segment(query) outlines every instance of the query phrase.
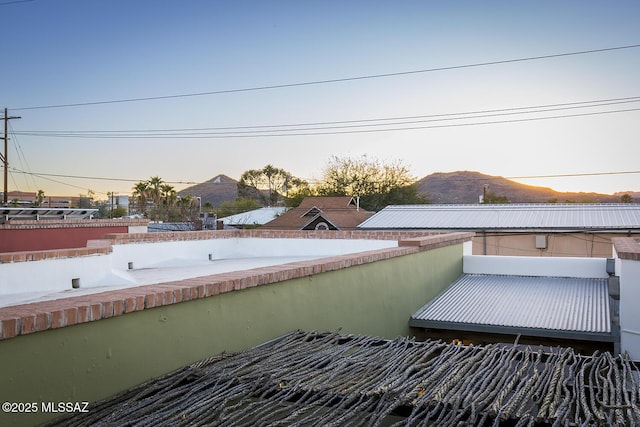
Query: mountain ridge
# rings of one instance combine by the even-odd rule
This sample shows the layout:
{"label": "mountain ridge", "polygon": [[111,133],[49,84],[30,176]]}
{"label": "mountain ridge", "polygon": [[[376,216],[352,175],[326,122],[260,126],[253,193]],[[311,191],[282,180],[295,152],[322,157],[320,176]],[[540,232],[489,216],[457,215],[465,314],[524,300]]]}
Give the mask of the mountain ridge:
{"label": "mountain ridge", "polygon": [[[636,201],[640,201],[640,192],[617,192],[613,194],[602,194],[594,192],[560,192],[548,187],[527,185],[499,176],[493,176],[474,171],[456,171],[454,172],[438,172],[427,175],[417,181],[418,192],[427,196],[431,203],[438,204],[470,204],[479,203],[479,198],[485,190],[499,196],[505,196],[509,203],[545,203],[552,202],[565,203],[615,203],[620,202],[621,195],[628,194]],[[209,180],[184,189],[178,192],[179,196],[193,195],[201,198],[203,204],[208,202],[217,207],[224,202],[234,202],[238,196],[237,187],[238,181],[224,174],[218,174]]]}
{"label": "mountain ridge", "polygon": [[448,173],[439,172],[428,175],[417,181],[418,192],[426,195],[432,203],[455,204],[479,203],[480,197],[485,190],[499,196],[505,196],[509,203],[546,203],[550,202],[591,203],[611,203],[620,202],[620,197],[624,194],[634,194],[622,192],[610,195],[593,192],[560,192],[547,187],[527,185],[502,177],[489,175],[473,171],[457,171]]}

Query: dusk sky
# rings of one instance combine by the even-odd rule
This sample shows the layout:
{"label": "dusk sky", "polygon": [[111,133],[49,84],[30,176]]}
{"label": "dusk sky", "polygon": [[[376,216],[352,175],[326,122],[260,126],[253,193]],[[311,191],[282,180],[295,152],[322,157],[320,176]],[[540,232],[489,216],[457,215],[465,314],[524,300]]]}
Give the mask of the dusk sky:
{"label": "dusk sky", "polygon": [[179,190],[223,173],[237,180],[244,171],[271,164],[311,181],[318,179],[332,155],[405,162],[416,179],[435,172],[470,170],[509,178],[557,175],[589,175],[552,178],[515,178],[519,182],[566,191],[640,191],[640,10],[638,1],[310,1],[117,0],[0,0],[1,35],[0,106],[21,119],[10,120],[9,190],[36,191],[42,188],[47,195],[77,195],[92,190],[103,200],[109,191],[129,195],[134,182],[158,175]]}

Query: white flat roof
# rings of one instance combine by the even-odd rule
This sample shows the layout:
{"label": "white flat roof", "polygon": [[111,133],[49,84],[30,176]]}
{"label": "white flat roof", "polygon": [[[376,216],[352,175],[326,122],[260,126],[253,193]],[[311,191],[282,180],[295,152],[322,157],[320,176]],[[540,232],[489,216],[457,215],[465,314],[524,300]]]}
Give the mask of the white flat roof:
{"label": "white flat roof", "polygon": [[[239,271],[380,249],[398,246],[397,240],[314,239],[241,238],[183,241],[173,241],[114,245],[112,253],[106,255],[0,264],[0,307],[83,295],[139,286],[163,283],[230,272]],[[80,286],[74,289],[71,282],[76,277]]]}
{"label": "white flat roof", "polygon": [[11,306],[15,305],[97,293],[139,286],[164,283],[191,278],[244,270],[320,258],[320,256],[279,256],[265,257],[255,257],[207,260],[185,259],[176,259],[165,261],[154,266],[147,266],[143,268],[119,271],[104,277],[90,287],[70,288],[59,290],[55,289],[32,292],[22,292],[0,295],[0,307]]}

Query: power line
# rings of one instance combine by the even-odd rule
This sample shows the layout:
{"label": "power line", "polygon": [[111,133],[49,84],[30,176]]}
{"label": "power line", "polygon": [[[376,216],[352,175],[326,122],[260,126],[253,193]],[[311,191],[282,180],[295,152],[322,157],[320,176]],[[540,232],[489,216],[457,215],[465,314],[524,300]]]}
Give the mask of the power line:
{"label": "power line", "polygon": [[[145,181],[145,179],[129,179],[123,178],[101,177],[90,176],[72,175],[57,174],[45,173],[39,173],[29,172],[13,168],[12,170],[13,172],[41,177],[53,177],[72,178],[76,179],[99,180],[111,181],[130,182],[138,182]],[[178,184],[191,185],[198,184],[197,182],[185,181],[163,181],[164,183],[171,184]]]}
{"label": "power line", "polygon": [[[305,129],[281,130],[277,132],[291,132],[289,133],[264,133],[264,131],[253,131],[241,133],[234,132],[230,133],[208,133],[186,134],[160,134],[138,135],[106,135],[102,134],[94,135],[90,134],[60,133],[43,134],[35,132],[19,132],[20,135],[47,137],[82,138],[89,139],[169,139],[173,138],[194,139],[248,138],[273,137],[302,136],[327,135],[350,134],[403,131],[460,127],[516,123],[545,120],[560,119],[639,111],[640,108],[625,109],[586,113],[569,114],[556,116],[536,117],[519,119],[447,124],[390,128],[376,129],[342,130],[314,131],[332,128],[306,129],[311,131],[305,133]],[[491,116],[479,116],[475,118],[489,117]],[[342,129],[354,126],[338,127]],[[408,124],[406,123],[399,123],[393,125]]]}
{"label": "power line", "polygon": [[[592,173],[578,173],[566,174],[544,175],[514,176],[506,177],[496,177],[462,178],[447,178],[448,181],[468,181],[500,179],[530,179],[553,178],[576,177],[594,176],[621,175],[640,174],[640,170],[635,171],[596,172]],[[145,179],[134,179],[107,177],[103,177],[57,174],[33,172],[28,172],[14,168],[12,172],[44,177],[54,177],[93,180],[115,181],[126,182],[138,182],[145,181]],[[175,184],[194,185],[199,183],[191,181],[166,181],[162,181],[169,184]],[[321,182],[321,180],[315,179],[305,179],[308,183]],[[411,181],[411,183],[418,183],[422,178]]]}
{"label": "power line", "polygon": [[[307,130],[342,129],[360,127],[385,126],[395,126],[416,123],[471,119],[506,115],[527,114],[585,108],[589,108],[622,104],[640,102],[640,97],[627,97],[621,98],[521,107],[487,110],[394,117],[309,123],[228,127],[130,130],[95,130],[75,131],[71,130],[37,131],[24,130],[18,133],[23,135],[38,136],[72,137],[89,138],[125,138],[169,136],[173,137],[195,135],[211,135],[246,134],[274,132],[289,132]],[[395,123],[371,123],[374,122],[388,122],[401,120]],[[225,131],[223,132],[205,133],[205,131]],[[407,121],[415,119],[424,119],[426,120]],[[305,130],[304,126],[313,126]],[[293,128],[297,129],[276,129],[279,128]]]}
{"label": "power line", "polygon": [[433,68],[398,72],[377,74],[302,82],[231,89],[201,92],[181,94],[131,98],[114,100],[94,101],[77,103],[57,104],[12,108],[11,109],[16,111],[41,109],[62,108],[97,105],[150,101],[192,97],[207,96],[235,93],[268,90],[346,82],[403,76],[435,72],[505,64],[573,56],[613,51],[640,47],[640,44],[630,45],[563,53],[485,62]]}

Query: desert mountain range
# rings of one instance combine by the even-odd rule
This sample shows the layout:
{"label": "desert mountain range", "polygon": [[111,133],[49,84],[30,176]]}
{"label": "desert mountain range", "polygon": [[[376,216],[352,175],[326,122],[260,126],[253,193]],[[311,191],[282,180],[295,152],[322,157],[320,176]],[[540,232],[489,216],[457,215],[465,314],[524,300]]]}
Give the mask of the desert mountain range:
{"label": "desert mountain range", "polygon": [[[506,196],[510,203],[543,203],[554,201],[559,203],[568,202],[591,203],[613,203],[620,202],[620,197],[624,194],[628,194],[636,201],[640,201],[640,192],[624,192],[611,195],[588,192],[559,192],[547,187],[532,186],[519,183],[502,177],[488,175],[472,171],[459,171],[444,173],[434,173],[426,176],[417,181],[419,192],[425,194],[432,203],[447,204],[469,204],[478,203],[479,197],[483,192],[485,185],[487,190],[500,196]],[[202,197],[203,204],[209,202],[215,207],[226,201],[234,201],[237,197],[237,180],[221,174],[205,182],[186,188],[177,194],[186,195],[190,194]]]}

